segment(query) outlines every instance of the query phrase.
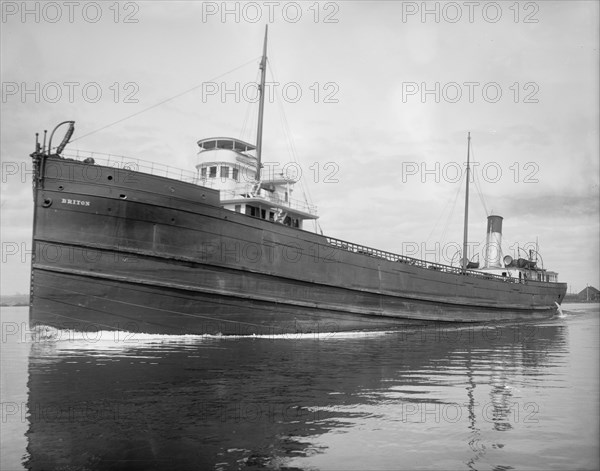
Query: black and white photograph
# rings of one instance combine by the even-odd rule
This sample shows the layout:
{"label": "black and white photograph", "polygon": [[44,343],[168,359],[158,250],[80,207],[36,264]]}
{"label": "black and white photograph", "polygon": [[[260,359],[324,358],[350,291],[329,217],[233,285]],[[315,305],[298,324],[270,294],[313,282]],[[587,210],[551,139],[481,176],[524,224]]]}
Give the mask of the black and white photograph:
{"label": "black and white photograph", "polygon": [[1,1],[0,216],[1,471],[320,470],[555,471],[600,469],[600,4],[597,0],[417,1],[165,1]]}

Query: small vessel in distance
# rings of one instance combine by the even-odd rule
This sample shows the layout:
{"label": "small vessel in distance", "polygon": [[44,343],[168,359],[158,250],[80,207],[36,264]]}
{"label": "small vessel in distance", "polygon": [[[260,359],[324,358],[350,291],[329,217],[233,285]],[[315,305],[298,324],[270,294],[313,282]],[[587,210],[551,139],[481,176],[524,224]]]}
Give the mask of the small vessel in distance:
{"label": "small vessel in distance", "polygon": [[[94,331],[111,330],[167,334],[226,334],[235,335],[391,329],[416,321],[476,322],[545,318],[555,314],[566,293],[567,284],[557,282],[557,273],[538,267],[532,256],[514,261],[501,255],[502,217],[494,215],[488,217],[486,264],[482,269],[474,268],[464,256],[460,267],[428,262],[305,231],[304,222],[318,218],[315,207],[293,197],[295,180],[286,175],[261,175],[261,165],[266,49],[266,33],[261,68],[258,133],[256,146],[236,138],[199,139],[199,162],[194,172],[175,171],[167,166],[94,154],[63,152],[74,130],[74,121],[65,121],[55,128],[47,145],[36,137],[35,151],[31,154],[34,164],[34,206],[30,325],[48,325],[56,328]],[[60,146],[52,148],[54,131],[63,124],[70,125]],[[468,218],[468,171],[467,164],[464,247],[466,253]]]}

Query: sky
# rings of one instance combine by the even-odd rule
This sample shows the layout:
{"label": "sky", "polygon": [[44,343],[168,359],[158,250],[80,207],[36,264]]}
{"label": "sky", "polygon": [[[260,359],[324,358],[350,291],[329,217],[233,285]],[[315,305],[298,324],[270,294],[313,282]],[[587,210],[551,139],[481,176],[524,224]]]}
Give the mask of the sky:
{"label": "sky", "polygon": [[447,264],[462,242],[467,134],[472,135],[470,158],[474,160],[469,215],[470,256],[480,253],[485,243],[486,217],[491,214],[503,215],[503,253],[522,256],[517,247],[537,247],[545,268],[556,271],[572,292],[599,285],[599,190],[598,1],[551,2],[251,2],[2,2],[1,32],[1,184],[2,294],[28,293],[32,221],[31,160],[35,136],[65,120],[76,120],[76,130],[68,150],[85,150],[128,156],[194,170],[198,139],[225,136],[256,142],[256,84],[265,26],[269,25],[268,62],[263,161],[272,168],[282,169],[287,162],[296,162],[311,201],[319,207],[319,230],[335,238]]}

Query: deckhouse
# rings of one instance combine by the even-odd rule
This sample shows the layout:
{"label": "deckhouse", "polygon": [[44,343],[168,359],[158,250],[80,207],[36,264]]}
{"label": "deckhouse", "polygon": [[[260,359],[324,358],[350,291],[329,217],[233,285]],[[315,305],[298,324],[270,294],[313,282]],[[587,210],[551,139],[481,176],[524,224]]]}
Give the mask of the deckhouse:
{"label": "deckhouse", "polygon": [[502,243],[502,226],[503,218],[498,215],[489,215],[488,220],[485,263],[483,268],[479,271],[505,277],[517,278],[521,283],[530,280],[548,282],[558,282],[558,273],[547,270],[537,265],[539,253],[535,250],[529,250],[526,258],[513,259],[510,255],[503,256],[501,245]]}
{"label": "deckhouse", "polygon": [[220,190],[221,206],[226,209],[259,218],[302,229],[304,220],[318,219],[316,207],[305,201],[293,197],[294,187],[298,179],[283,173],[259,176],[257,170],[259,163],[254,153],[256,146],[235,138],[210,138],[197,141],[199,147],[197,169],[200,185]]}

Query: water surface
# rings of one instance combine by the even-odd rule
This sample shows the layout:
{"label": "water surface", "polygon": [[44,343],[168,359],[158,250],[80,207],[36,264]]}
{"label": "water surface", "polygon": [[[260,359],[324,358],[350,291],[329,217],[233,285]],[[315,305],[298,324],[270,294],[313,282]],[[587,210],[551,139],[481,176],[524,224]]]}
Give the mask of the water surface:
{"label": "water surface", "polygon": [[2,469],[124,470],[201,469],[235,470],[240,469],[423,469],[456,470],[598,469],[598,401],[599,312],[597,304],[564,305],[565,316],[542,322],[459,326],[438,324],[377,333],[327,333],[256,337],[153,336],[108,332],[97,334],[65,331],[34,340],[26,328],[27,308],[3,308],[2,377]]}

